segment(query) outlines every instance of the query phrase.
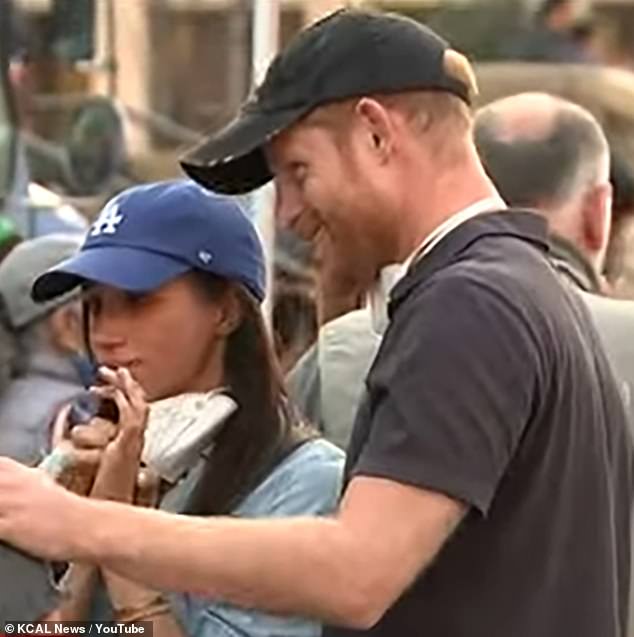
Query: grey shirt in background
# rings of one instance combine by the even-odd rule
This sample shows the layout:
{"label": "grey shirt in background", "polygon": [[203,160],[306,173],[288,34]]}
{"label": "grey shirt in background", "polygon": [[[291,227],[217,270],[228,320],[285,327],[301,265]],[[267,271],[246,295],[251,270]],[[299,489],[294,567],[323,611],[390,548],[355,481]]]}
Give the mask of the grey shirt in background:
{"label": "grey shirt in background", "polygon": [[55,608],[58,602],[58,592],[53,582],[50,570],[47,564],[10,547],[4,543],[0,543],[0,631],[6,622],[29,621],[34,621],[42,618]]}
{"label": "grey shirt in background", "polygon": [[0,397],[0,455],[7,456],[29,465],[36,465],[50,449],[50,427],[59,409],[73,399],[83,389],[78,372],[69,356],[60,356],[50,352],[36,352],[26,362],[24,374],[11,382]]}
{"label": "grey shirt in background", "polygon": [[357,409],[365,388],[365,379],[379,347],[381,338],[373,331],[371,313],[367,308],[348,313],[329,322],[320,329],[317,343],[310,348],[289,374],[288,383],[290,394],[302,414],[322,431],[326,438],[343,449],[347,448]]}
{"label": "grey shirt in background", "polygon": [[[0,454],[30,465],[37,464],[49,448],[50,425],[58,409],[72,399],[82,389],[77,370],[69,358],[41,352],[31,356],[26,363],[24,376],[10,382],[0,397]],[[0,632],[5,622],[38,620],[53,610],[58,604],[58,591],[55,587],[50,569],[47,563],[29,556],[0,542]]]}

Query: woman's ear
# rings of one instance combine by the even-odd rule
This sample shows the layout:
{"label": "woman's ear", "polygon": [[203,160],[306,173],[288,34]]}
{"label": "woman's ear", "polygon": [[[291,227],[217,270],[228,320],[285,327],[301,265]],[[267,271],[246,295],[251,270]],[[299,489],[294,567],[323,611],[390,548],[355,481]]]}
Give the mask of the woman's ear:
{"label": "woman's ear", "polygon": [[216,331],[219,336],[228,337],[238,328],[242,321],[243,315],[243,307],[239,297],[239,292],[235,287],[231,286],[227,290],[217,301]]}

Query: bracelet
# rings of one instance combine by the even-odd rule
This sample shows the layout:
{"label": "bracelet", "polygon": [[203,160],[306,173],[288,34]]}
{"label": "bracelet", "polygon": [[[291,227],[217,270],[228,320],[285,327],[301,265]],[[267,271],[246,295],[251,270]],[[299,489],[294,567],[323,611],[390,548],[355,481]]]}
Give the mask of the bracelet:
{"label": "bracelet", "polygon": [[117,610],[115,614],[117,621],[124,623],[133,623],[144,620],[148,620],[152,617],[170,612],[171,608],[169,603],[160,595],[144,606],[137,608],[124,608]]}

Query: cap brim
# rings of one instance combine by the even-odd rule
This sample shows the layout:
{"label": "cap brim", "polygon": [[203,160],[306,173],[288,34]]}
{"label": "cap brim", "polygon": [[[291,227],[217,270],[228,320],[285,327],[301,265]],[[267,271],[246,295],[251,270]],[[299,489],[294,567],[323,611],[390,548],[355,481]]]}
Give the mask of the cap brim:
{"label": "cap brim", "polygon": [[104,246],[83,251],[41,275],[35,281],[31,290],[32,299],[37,302],[45,302],[69,292],[80,285],[88,282],[106,285],[130,292],[140,293],[154,290],[176,277],[192,269],[189,264],[166,255],[125,247]]}
{"label": "cap brim", "polygon": [[309,110],[305,105],[298,108],[269,112],[246,107],[239,116],[223,129],[207,138],[201,143],[186,153],[180,160],[181,167],[190,178],[209,189],[222,194],[241,194],[249,192],[267,183],[273,176],[268,166],[264,151],[264,145],[276,135],[302,118]]}

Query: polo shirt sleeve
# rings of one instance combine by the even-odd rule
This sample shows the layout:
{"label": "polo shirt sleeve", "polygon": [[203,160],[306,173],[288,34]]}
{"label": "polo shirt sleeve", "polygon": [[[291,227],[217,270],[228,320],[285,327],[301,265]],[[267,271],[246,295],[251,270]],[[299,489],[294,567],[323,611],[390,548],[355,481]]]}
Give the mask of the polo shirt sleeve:
{"label": "polo shirt sleeve", "polygon": [[485,515],[530,417],[534,397],[539,385],[539,358],[535,344],[535,332],[516,298],[482,281],[450,275],[415,291],[398,309],[386,336],[382,351],[368,379],[369,402],[366,406],[370,432],[351,474],[379,477],[446,494],[475,508]]}

